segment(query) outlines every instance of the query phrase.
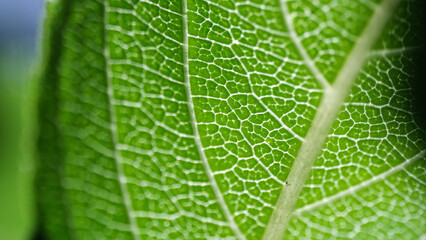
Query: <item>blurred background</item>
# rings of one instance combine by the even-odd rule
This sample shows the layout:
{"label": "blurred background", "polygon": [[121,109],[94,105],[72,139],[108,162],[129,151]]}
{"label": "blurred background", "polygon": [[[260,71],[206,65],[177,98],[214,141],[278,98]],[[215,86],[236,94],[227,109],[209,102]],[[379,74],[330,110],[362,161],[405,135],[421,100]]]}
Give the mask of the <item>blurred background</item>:
{"label": "blurred background", "polygon": [[37,46],[40,22],[42,16],[43,0],[0,0],[0,240],[9,240],[33,239],[36,227],[34,203],[33,198],[33,187],[34,165],[33,161],[35,128],[36,122],[34,108],[36,101],[36,84],[33,76],[38,49]]}

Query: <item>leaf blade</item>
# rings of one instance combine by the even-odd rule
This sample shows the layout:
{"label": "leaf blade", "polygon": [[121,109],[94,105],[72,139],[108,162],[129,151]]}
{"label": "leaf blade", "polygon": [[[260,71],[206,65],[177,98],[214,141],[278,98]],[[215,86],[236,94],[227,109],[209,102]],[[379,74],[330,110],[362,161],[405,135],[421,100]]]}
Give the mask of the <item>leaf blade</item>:
{"label": "leaf blade", "polygon": [[[188,0],[169,2],[140,2],[108,1],[98,3],[103,6],[99,21],[87,16],[95,7],[90,3],[79,3],[83,10],[73,16],[71,24],[64,29],[66,54],[59,64],[61,75],[55,79],[61,83],[60,96],[60,134],[64,141],[65,194],[71,193],[70,214],[78,238],[120,236],[124,238],[185,238],[210,237],[259,239],[263,233],[281,189],[294,165],[301,147],[314,118],[321,98],[327,97],[321,89],[318,71],[328,77],[336,74],[321,65],[324,58],[315,56],[304,35],[299,39],[299,53],[284,22],[279,2],[252,3],[201,1]],[[95,26],[103,28],[109,41],[98,42],[97,38],[83,44],[89,47],[79,51],[83,39],[90,39],[90,30]],[[104,56],[106,72],[98,62],[99,46],[105,46],[109,55]],[[306,205],[306,191],[312,184],[306,184],[297,207]],[[333,151],[333,146],[328,141],[334,135],[326,133],[328,146],[323,151]],[[297,20],[298,28],[292,29],[299,34],[304,25]],[[92,76],[90,72],[96,70],[107,75]],[[113,181],[106,184],[99,183],[105,176]],[[105,131],[114,121],[116,130]],[[294,3],[290,2],[288,11],[294,13]],[[128,193],[124,201],[120,197],[125,189]],[[94,94],[92,89],[98,89],[103,97]],[[103,166],[107,162],[114,162],[115,166]],[[85,121],[76,123],[77,117],[82,117]],[[306,48],[305,54],[300,54],[300,48]],[[355,4],[376,6],[365,2]],[[75,60],[81,58],[87,66]],[[330,52],[340,47],[331,46]],[[325,40],[318,37],[318,44]],[[422,149],[420,141],[415,144]],[[310,59],[310,68],[305,62]],[[106,105],[111,110],[102,110]],[[101,142],[111,137],[112,141]],[[378,139],[370,139],[371,144]]]}

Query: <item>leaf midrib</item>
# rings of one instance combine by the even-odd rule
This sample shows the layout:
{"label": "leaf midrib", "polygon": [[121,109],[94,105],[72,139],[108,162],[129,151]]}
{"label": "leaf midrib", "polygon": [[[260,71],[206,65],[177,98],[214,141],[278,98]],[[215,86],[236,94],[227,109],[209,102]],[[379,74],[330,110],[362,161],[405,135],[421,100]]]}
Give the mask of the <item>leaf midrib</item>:
{"label": "leaf midrib", "polygon": [[[288,185],[283,186],[274,211],[264,233],[263,240],[269,240],[282,239],[285,230],[293,213],[294,207],[315,160],[320,152],[323,144],[340,109],[363,65],[368,56],[369,52],[379,37],[386,24],[389,20],[399,0],[384,0],[381,4],[377,6],[371,18],[360,37],[358,39],[337,76],[332,86],[326,89],[313,121],[304,141],[294,162],[288,177]],[[288,14],[286,3],[282,0],[283,14]],[[306,53],[303,48],[297,47],[302,50],[301,54]],[[293,29],[292,24],[288,24],[290,30]],[[311,71],[317,68],[310,68]]]}

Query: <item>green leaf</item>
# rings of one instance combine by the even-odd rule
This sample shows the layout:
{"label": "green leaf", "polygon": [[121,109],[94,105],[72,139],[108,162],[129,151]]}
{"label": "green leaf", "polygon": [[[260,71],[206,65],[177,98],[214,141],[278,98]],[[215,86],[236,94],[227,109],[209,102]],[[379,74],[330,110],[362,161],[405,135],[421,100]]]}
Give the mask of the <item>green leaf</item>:
{"label": "green leaf", "polygon": [[40,124],[38,186],[40,214],[49,237],[53,239],[355,239],[417,239],[425,234],[425,134],[416,123],[412,100],[415,58],[412,52],[422,43],[416,31],[421,1],[375,0],[290,1],[164,0],[141,1],[137,0],[55,0],[49,2],[45,31],[43,86],[40,102]]}

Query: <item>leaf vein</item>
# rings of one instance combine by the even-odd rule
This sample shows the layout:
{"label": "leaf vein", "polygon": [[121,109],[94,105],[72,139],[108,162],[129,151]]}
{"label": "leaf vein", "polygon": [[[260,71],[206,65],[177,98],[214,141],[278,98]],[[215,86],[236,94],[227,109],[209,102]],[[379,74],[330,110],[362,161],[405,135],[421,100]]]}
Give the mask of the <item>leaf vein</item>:
{"label": "leaf vein", "polygon": [[234,220],[229,210],[222,194],[214,177],[214,175],[210,167],[207,159],[204,153],[200,138],[196,124],[196,120],[192,97],[189,74],[188,51],[188,30],[187,9],[188,9],[186,0],[183,0],[182,5],[182,15],[183,37],[183,50],[184,68],[185,88],[186,92],[191,124],[194,135],[194,141],[208,178],[211,184],[213,190],[217,199],[219,205],[222,211],[230,225],[231,230],[232,230],[238,239],[244,240],[245,236],[242,234]]}
{"label": "leaf vein", "polygon": [[426,156],[426,149],[425,149],[406,161],[389,170],[378,175],[374,176],[368,180],[356,185],[349,188],[336,194],[323,199],[305,206],[294,211],[294,215],[299,215],[303,213],[317,208],[345,197],[355,193],[356,192],[374,184],[381,181],[394,174],[402,170],[406,167],[412,164]]}
{"label": "leaf vein", "polygon": [[[117,170],[118,180],[120,187],[125,207],[128,214],[128,218],[130,226],[130,230],[135,240],[140,240],[139,231],[136,223],[134,217],[134,212],[132,207],[131,202],[130,196],[126,184],[126,177],[123,171],[122,164],[121,155],[118,148],[117,125],[114,107],[114,95],[112,82],[111,75],[111,71],[109,67],[109,53],[108,44],[107,29],[104,29],[104,53],[106,69],[107,90],[109,103],[110,123],[110,129],[112,136],[112,140],[114,147],[113,151]],[[108,26],[108,0],[105,0],[104,5],[104,26]]]}
{"label": "leaf vein", "polygon": [[307,66],[321,86],[325,89],[331,88],[330,84],[316,66],[315,64],[306,51],[302,44],[301,40],[298,36],[295,29],[294,28],[292,19],[288,10],[286,0],[279,0],[280,5],[282,13],[283,19],[287,27],[289,32],[290,38],[295,45],[302,58]]}
{"label": "leaf vein", "polygon": [[[329,133],[330,129],[352,86],[355,80],[359,74],[372,47],[379,37],[386,24],[389,20],[399,0],[384,0],[381,4],[377,6],[373,14],[362,33],[356,42],[336,78],[332,86],[326,89],[310,128],[301,147],[287,179],[289,184],[283,187],[274,210],[264,233],[263,239],[268,240],[275,240],[282,239],[285,230],[294,211],[294,207],[312,168],[314,162],[320,152],[324,142]],[[283,10],[284,18],[288,19],[288,11],[286,6],[283,1],[280,1]],[[292,30],[291,22],[287,21],[291,35],[296,36],[294,29]]]}

